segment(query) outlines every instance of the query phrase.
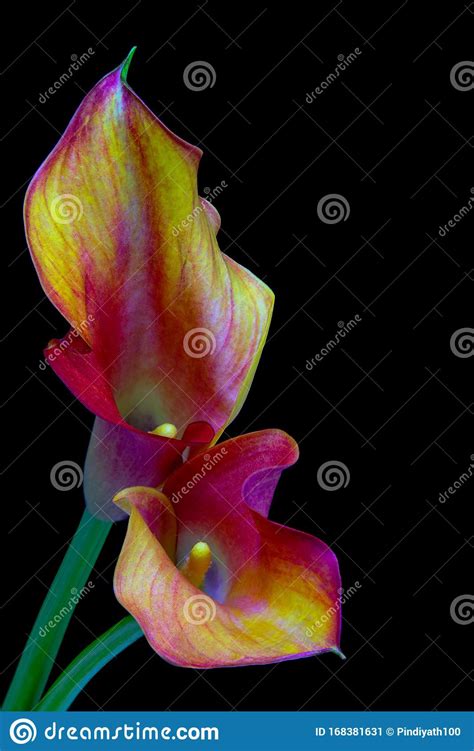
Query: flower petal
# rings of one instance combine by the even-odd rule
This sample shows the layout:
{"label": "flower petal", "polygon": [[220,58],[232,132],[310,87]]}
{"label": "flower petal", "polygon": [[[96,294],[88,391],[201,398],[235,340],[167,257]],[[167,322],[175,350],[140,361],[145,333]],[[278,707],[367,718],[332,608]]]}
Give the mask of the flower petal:
{"label": "flower petal", "polygon": [[108,377],[107,370],[103,368],[96,352],[92,350],[82,338],[74,335],[73,329],[67,335],[60,340],[52,340],[44,351],[45,359],[54,371],[78,400],[86,407],[95,414],[114,423],[122,422],[122,418],[116,406],[113,388]]}
{"label": "flower petal", "polygon": [[55,372],[81,402],[97,416],[94,425],[87,454],[84,475],[84,495],[91,514],[107,520],[117,520],[125,518],[126,514],[112,502],[114,495],[121,490],[137,483],[153,487],[160,485],[171,472],[181,465],[183,451],[188,447],[195,449],[211,442],[214,436],[212,429],[205,423],[192,423],[188,426],[182,440],[171,439],[141,431],[128,424],[120,414],[115,403],[113,388],[108,379],[108,373],[102,366],[94,351],[80,337],[71,332],[61,340],[51,342],[45,352],[45,357]]}
{"label": "flower petal", "polygon": [[94,516],[112,521],[116,521],[126,517],[126,513],[113,503],[114,496],[123,489],[130,487],[133,482],[154,487],[159,486],[171,472],[182,464],[183,442],[152,435],[115,424],[97,417],[95,421],[88,449],[84,470],[84,494],[89,511]]}
{"label": "flower petal", "polygon": [[[116,569],[115,588],[117,597],[139,622],[152,647],[167,660],[180,665],[204,668],[276,662],[338,649],[340,634],[339,604],[340,578],[336,557],[326,545],[314,537],[269,521],[247,504],[246,488],[250,488],[250,500],[268,506],[268,492],[276,481],[266,482],[266,472],[281,473],[285,463],[296,459],[296,447],[291,438],[280,431],[263,431],[218,445],[183,465],[165,483],[164,492],[174,504],[178,534],[175,562],[183,563],[198,541],[209,545],[213,561],[204,581],[203,591],[193,586],[165,552],[142,512],[137,493],[121,493],[130,501],[131,515],[126,540]],[[259,495],[256,476],[262,480],[263,497]]]}
{"label": "flower petal", "polygon": [[92,320],[82,334],[107,372],[120,414],[130,414],[132,423],[145,431],[167,421],[177,426],[179,436],[189,422],[204,421],[220,432],[238,411],[248,391],[268,330],[274,295],[256,276],[221,253],[215,237],[219,222],[217,211],[197,195],[197,170],[202,151],[172,134],[130,89],[125,79],[130,60],[103,78],[85,98],[55,149],[37,172],[26,194],[25,220],[28,243],[42,284],[48,296],[73,326],[82,328],[83,321]]}
{"label": "flower petal", "polygon": [[118,507],[122,508],[127,516],[131,514],[132,507],[137,509],[149,529],[171,559],[174,560],[176,547],[177,529],[176,517],[171,502],[161,493],[152,488],[138,486],[133,488],[128,488],[115,496],[114,501]]}
{"label": "flower petal", "polygon": [[[283,431],[275,429],[269,429],[239,436],[221,443],[199,454],[183,465],[181,469],[168,478],[163,490],[176,504],[190,495],[189,485],[194,489],[199,483],[199,494],[207,497],[206,506],[214,503],[219,513],[224,502],[230,510],[244,503],[264,516],[268,515],[274,492],[282,472],[297,461],[299,453],[295,440]],[[198,523],[199,508],[190,501],[184,508],[182,503],[177,508],[177,514],[195,514],[197,518],[188,519],[189,523]]]}
{"label": "flower petal", "polygon": [[[153,649],[170,662],[182,666],[203,668],[270,663],[338,650],[340,631],[340,615],[337,600],[340,581],[337,563],[334,555],[322,542],[303,533],[274,524],[248,509],[260,547],[236,575],[224,604],[193,586],[178,569],[155,535],[146,517],[153,516],[151,495],[147,496],[147,514],[143,513],[138,488],[120,494],[131,505],[131,515],[126,538],[115,573],[114,585],[117,598],[139,623]],[[247,521],[238,521],[240,514],[234,512],[234,535],[239,540],[247,533]],[[158,509],[162,501],[158,498],[155,502]]]}

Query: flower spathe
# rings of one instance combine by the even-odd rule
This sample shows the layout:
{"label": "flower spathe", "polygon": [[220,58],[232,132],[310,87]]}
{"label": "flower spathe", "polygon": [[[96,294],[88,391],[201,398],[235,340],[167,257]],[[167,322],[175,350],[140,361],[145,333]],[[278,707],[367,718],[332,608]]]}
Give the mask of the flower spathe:
{"label": "flower spathe", "polygon": [[[82,337],[60,348],[60,357],[49,358],[52,368],[76,396],[99,417],[90,446],[86,476],[102,466],[102,478],[90,477],[88,499],[95,507],[125,484],[159,484],[168,472],[161,469],[161,460],[168,451],[158,445],[172,436],[147,441],[145,435],[164,423],[174,425],[179,440],[192,423],[208,424],[207,436],[218,436],[240,409],[251,383],[269,327],[274,295],[262,281],[220,251],[215,237],[221,221],[215,208],[197,194],[197,171],[202,152],[168,130],[134,93],[125,80],[134,49],[125,62],[101,80],[84,99],[56,147],[37,172],[28,189],[25,204],[26,237],[41,282],[48,297]],[[135,470],[113,476],[121,457],[114,457],[114,442],[136,456]],[[122,432],[129,425],[142,432],[141,440]],[[105,451],[102,444],[105,435],[114,437]],[[182,450],[177,443],[171,451],[174,457]],[[143,460],[139,457],[145,445],[149,446]],[[146,472],[135,471],[146,463]]]}
{"label": "flower spathe", "polygon": [[139,623],[153,649],[170,662],[182,666],[204,668],[269,663],[338,650],[340,631],[340,614],[337,606],[340,579],[336,557],[326,545],[314,537],[270,521],[266,518],[276,484],[283,469],[297,461],[298,451],[295,441],[279,430],[266,430],[229,440],[188,461],[165,482],[162,493],[152,488],[138,487],[123,490],[116,498],[116,503],[130,514],[126,539],[116,569],[114,583],[117,598]]}

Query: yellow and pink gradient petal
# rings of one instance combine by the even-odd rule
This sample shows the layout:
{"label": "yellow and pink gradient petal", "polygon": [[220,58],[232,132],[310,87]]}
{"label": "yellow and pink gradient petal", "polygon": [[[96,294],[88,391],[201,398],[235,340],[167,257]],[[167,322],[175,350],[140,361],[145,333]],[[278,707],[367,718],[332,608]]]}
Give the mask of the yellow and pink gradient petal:
{"label": "yellow and pink gradient petal", "polygon": [[126,539],[117,565],[114,583],[117,598],[139,623],[153,649],[173,664],[187,667],[206,668],[264,664],[305,657],[329,651],[339,653],[340,613],[338,606],[340,579],[336,557],[324,543],[312,536],[270,521],[253,508],[261,500],[266,509],[280,473],[298,458],[294,440],[280,431],[267,430],[233,439],[193,458],[174,473],[164,485],[163,492],[141,487],[126,489],[117,496],[116,503],[130,514]]}
{"label": "yellow and pink gradient petal", "polygon": [[[95,402],[98,382],[107,388],[111,403],[123,422],[147,435],[163,424],[173,426],[166,439],[182,439],[190,425],[206,423],[215,440],[237,414],[250,387],[269,328],[274,298],[270,289],[252,273],[222,253],[215,238],[221,221],[215,208],[198,196],[197,173],[202,151],[169,131],[132,90],[126,80],[132,52],[124,63],[101,80],[83,100],[58,144],[36,173],[28,189],[25,202],[25,224],[28,244],[44,291],[79,336],[54,359],[47,356],[57,374],[87,407]],[[130,473],[112,491],[131,484],[150,482],[150,477]],[[110,500],[97,493],[90,503],[96,508]],[[114,485],[112,470],[105,485]],[[94,440],[88,455],[100,444]],[[71,343],[71,332],[64,338]]]}

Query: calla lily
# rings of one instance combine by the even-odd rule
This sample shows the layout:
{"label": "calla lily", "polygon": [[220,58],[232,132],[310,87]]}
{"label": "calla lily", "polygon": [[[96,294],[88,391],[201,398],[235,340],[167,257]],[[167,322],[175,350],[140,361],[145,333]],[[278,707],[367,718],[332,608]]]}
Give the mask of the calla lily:
{"label": "calla lily", "polygon": [[277,482],[283,469],[296,461],[298,454],[297,444],[283,431],[267,430],[232,439],[192,458],[167,479],[162,491],[144,487],[127,488],[117,495],[115,502],[130,515],[125,542],[116,568],[114,584],[117,598],[138,622],[153,649],[171,663],[182,666],[204,668],[270,663],[333,651],[339,653],[340,619],[338,604],[340,579],[336,557],[323,542],[309,535],[270,521],[266,518]]}
{"label": "calla lily", "polygon": [[84,99],[59,142],[33,178],[25,200],[25,221],[28,244],[45,293],[73,327],[67,336],[50,344],[44,353],[51,366],[77,398],[97,415],[86,464],[85,493],[92,510],[110,515],[109,501],[120,488],[136,483],[157,486],[181,460],[183,448],[211,443],[237,414],[248,392],[267,333],[273,305],[273,293],[261,280],[219,251],[216,236],[221,221],[215,207],[197,195],[197,171],[202,152],[169,131],[133,92],[125,80],[133,51],[124,63],[101,80]]}

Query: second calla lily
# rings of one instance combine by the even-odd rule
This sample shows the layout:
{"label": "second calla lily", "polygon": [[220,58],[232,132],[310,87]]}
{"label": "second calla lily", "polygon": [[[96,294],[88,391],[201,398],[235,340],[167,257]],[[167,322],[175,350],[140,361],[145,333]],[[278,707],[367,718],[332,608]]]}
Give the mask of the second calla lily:
{"label": "second calla lily", "polygon": [[162,493],[151,488],[137,487],[124,490],[114,499],[130,516],[126,539],[116,568],[114,584],[117,598],[139,623],[153,649],[169,661],[180,666],[206,668],[270,663],[332,651],[339,654],[340,622],[339,598],[340,578],[336,557],[324,543],[312,536],[270,521],[267,517],[275,487],[282,471],[297,460],[297,444],[283,431],[267,430],[229,440],[188,461],[165,482]]}
{"label": "second calla lily", "polygon": [[63,340],[52,342],[45,353],[50,365],[78,399],[97,416],[86,464],[85,491],[91,510],[113,517],[121,513],[109,501],[120,488],[140,484],[156,486],[178,465],[185,446],[210,444],[237,414],[250,386],[268,330],[273,304],[273,292],[250,272],[220,252],[216,239],[220,218],[213,206],[197,194],[197,171],[202,152],[169,131],[133,92],[126,81],[131,56],[120,66],[105,77],[87,94],[64,134],[29,185],[25,206],[26,237],[45,293],[73,327]]}

